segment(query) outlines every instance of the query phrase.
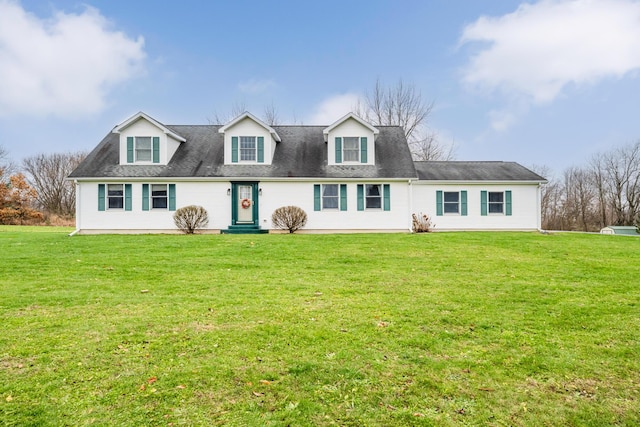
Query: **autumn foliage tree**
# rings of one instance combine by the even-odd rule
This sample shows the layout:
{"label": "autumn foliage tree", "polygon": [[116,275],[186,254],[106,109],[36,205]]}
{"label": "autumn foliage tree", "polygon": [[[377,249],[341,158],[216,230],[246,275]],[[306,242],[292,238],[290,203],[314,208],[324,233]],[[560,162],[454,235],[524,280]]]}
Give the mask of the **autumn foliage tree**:
{"label": "autumn foliage tree", "polygon": [[30,187],[22,173],[11,175],[8,182],[0,183],[0,223],[5,224],[15,224],[22,225],[34,221],[41,221],[43,217],[42,213],[36,210],[32,207],[37,197],[36,191]]}

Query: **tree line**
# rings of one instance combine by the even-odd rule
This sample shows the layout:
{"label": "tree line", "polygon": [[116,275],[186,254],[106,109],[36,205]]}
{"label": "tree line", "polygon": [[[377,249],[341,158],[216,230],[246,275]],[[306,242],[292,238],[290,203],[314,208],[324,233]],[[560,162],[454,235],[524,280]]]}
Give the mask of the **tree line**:
{"label": "tree line", "polygon": [[75,185],[65,179],[79,164],[86,156],[85,152],[67,153],[39,154],[25,158],[19,165],[11,160],[6,149],[0,145],[0,224],[23,224],[38,223],[44,221],[49,222],[54,216],[68,222],[75,217]]}
{"label": "tree line", "polygon": [[597,153],[583,166],[573,166],[566,169],[560,177],[555,177],[547,167],[531,167],[538,173],[550,180],[542,189],[541,205],[542,213],[542,228],[549,230],[595,231],[610,225],[631,226],[640,226],[640,141]]}

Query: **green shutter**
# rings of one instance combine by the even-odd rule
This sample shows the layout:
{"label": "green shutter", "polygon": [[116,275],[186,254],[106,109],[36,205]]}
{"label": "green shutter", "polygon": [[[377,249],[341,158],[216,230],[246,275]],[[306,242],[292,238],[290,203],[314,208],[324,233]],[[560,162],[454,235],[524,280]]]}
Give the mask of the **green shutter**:
{"label": "green shutter", "polygon": [[257,138],[257,162],[260,163],[264,163],[264,137],[261,136]]}
{"label": "green shutter", "polygon": [[124,187],[124,205],[125,211],[131,211],[132,209],[132,184],[125,184]]}
{"label": "green shutter", "polygon": [[357,187],[357,210],[359,211],[363,211],[364,209],[364,185],[362,184],[358,184]]}
{"label": "green shutter", "polygon": [[336,137],[335,140],[335,163],[342,163],[342,138],[340,137]]}
{"label": "green shutter", "polygon": [[321,187],[319,184],[315,184],[314,187],[314,211],[320,211],[321,209]]}
{"label": "green shutter", "polygon": [[98,184],[98,210],[101,211],[105,211],[105,184]]}
{"label": "green shutter", "polygon": [[367,143],[367,137],[361,137],[361,142],[360,147],[361,153],[361,163],[367,163],[368,159],[367,158],[367,148],[368,150]]}
{"label": "green shutter", "polygon": [[487,191],[481,191],[481,215],[483,216],[487,216],[488,207],[487,196]]}
{"label": "green shutter", "polygon": [[127,163],[133,163],[134,161],[134,138],[132,137],[127,137]]}
{"label": "green shutter", "polygon": [[159,137],[153,137],[152,154],[153,163],[159,163],[160,161],[160,148]]}
{"label": "green shutter", "polygon": [[174,184],[169,184],[168,187],[168,199],[169,211],[175,211],[176,209],[176,185]]}
{"label": "green shutter", "polygon": [[383,210],[386,211],[390,211],[390,184],[384,184],[383,187]]}
{"label": "green shutter", "polygon": [[238,161],[238,137],[232,137],[232,148],[231,146],[232,154],[231,152],[232,160],[231,158],[232,163],[237,163]]}
{"label": "green shutter", "polygon": [[505,213],[508,217],[512,215],[512,193],[510,190],[506,190],[508,191],[505,191],[505,200],[506,204],[505,209]]}
{"label": "green shutter", "polygon": [[464,190],[460,192],[461,194],[461,215],[463,216],[467,216],[468,212],[467,205],[467,191],[464,191]]}
{"label": "green shutter", "polygon": [[148,211],[149,209],[149,184],[142,184],[142,210],[144,211]]}
{"label": "green shutter", "polygon": [[437,191],[436,192],[436,215],[438,216],[442,216],[443,214],[443,191],[439,190]]}
{"label": "green shutter", "polygon": [[347,211],[347,185],[345,184],[340,184],[340,210],[343,211]]}

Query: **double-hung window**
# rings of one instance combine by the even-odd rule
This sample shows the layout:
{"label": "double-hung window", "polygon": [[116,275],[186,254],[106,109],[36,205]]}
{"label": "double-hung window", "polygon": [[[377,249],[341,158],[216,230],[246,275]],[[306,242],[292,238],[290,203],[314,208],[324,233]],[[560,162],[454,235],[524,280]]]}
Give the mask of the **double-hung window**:
{"label": "double-hung window", "polygon": [[257,156],[256,155],[256,136],[239,136],[240,144],[239,151],[240,157],[240,161],[256,161]]}
{"label": "double-hung window", "polygon": [[359,152],[360,153],[359,141],[359,137],[343,137],[343,160],[346,162],[360,162]]}
{"label": "double-hung window", "polygon": [[126,159],[127,163],[137,163],[139,162],[144,163],[149,162],[156,163],[160,162],[160,137],[138,136],[131,136],[127,138],[126,148],[127,147]]}
{"label": "double-hung window", "polygon": [[322,209],[339,209],[339,203],[338,184],[323,184],[322,187]]}
{"label": "double-hung window", "polygon": [[481,191],[481,215],[501,215],[512,216],[512,193],[509,189],[505,191]]}
{"label": "double-hung window", "polygon": [[132,211],[132,184],[98,184],[98,211],[113,210],[117,210]]}
{"label": "double-hung window", "polygon": [[168,199],[167,184],[151,184],[151,195],[152,205],[151,205],[153,209],[167,209],[168,205]]}
{"label": "double-hung window", "polygon": [[155,210],[167,210],[172,211],[176,210],[176,184],[142,184],[142,211]]}
{"label": "double-hung window", "polygon": [[108,209],[124,209],[124,193],[123,184],[108,184],[107,189]]}
{"label": "double-hung window", "polygon": [[365,210],[381,210],[388,211],[391,209],[390,196],[390,184],[357,184],[357,206],[359,211]]}
{"label": "double-hung window", "polygon": [[489,214],[504,214],[504,192],[488,192],[488,210]]}
{"label": "double-hung window", "polygon": [[444,192],[444,206],[443,204],[445,214],[460,214],[459,204],[460,192]]}
{"label": "double-hung window", "polygon": [[456,215],[467,216],[467,190],[457,191],[446,191],[438,190],[436,193],[436,215],[440,216],[445,215]]}
{"label": "double-hung window", "polygon": [[366,196],[365,201],[365,209],[380,209],[382,206],[382,189],[380,184],[365,184],[365,192]]}
{"label": "double-hung window", "polygon": [[152,137],[135,137],[135,162],[152,162]]}
{"label": "double-hung window", "polygon": [[314,184],[314,211],[327,210],[334,210],[347,211],[347,184]]}

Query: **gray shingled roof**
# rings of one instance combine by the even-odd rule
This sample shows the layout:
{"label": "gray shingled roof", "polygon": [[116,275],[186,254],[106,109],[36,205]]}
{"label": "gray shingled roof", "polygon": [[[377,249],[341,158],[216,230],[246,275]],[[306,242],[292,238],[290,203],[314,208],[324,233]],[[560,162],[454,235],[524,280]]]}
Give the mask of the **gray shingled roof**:
{"label": "gray shingled roof", "polygon": [[420,180],[447,181],[524,181],[547,182],[544,178],[519,164],[515,162],[489,161],[416,161],[415,166]]}
{"label": "gray shingled roof", "polygon": [[272,178],[297,177],[322,178],[416,178],[417,175],[402,128],[393,126],[379,126],[380,133],[376,139],[375,161],[376,165],[339,165],[331,166],[327,165],[327,145],[324,141],[323,130],[327,126],[272,126],[283,140],[277,144],[272,165],[225,165],[223,157],[224,151],[223,135],[218,133],[219,125],[177,125],[167,127],[185,138],[168,165],[119,165],[119,134],[109,133],[76,169],[71,173],[70,178],[186,177],[209,177],[213,178],[232,177]]}

